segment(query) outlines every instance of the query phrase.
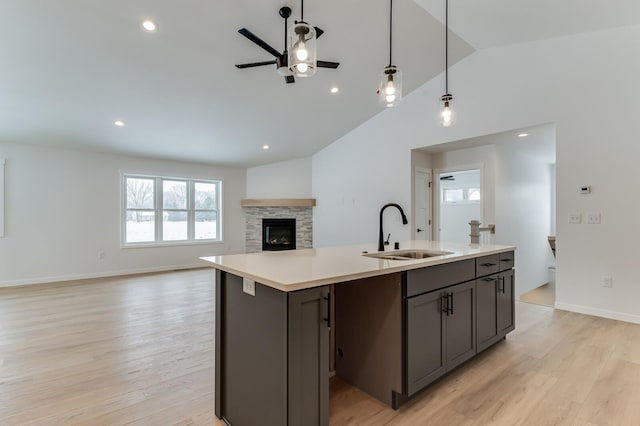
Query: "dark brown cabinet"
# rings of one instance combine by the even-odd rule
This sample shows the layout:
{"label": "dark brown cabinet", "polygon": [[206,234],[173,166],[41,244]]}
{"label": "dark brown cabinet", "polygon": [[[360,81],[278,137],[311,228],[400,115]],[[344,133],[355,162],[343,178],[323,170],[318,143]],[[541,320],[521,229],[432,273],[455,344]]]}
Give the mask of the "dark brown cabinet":
{"label": "dark brown cabinet", "polygon": [[329,293],[328,286],[323,286],[289,293],[288,346],[288,425],[319,426],[328,424],[329,402]]}
{"label": "dark brown cabinet", "polygon": [[284,292],[256,282],[254,296],[243,292],[243,278],[220,270],[216,272],[215,391],[215,415],[230,425],[278,425],[325,426],[329,424],[329,389],[330,331],[333,327],[335,339],[336,375],[396,409],[431,383],[501,339],[514,328],[514,252],[504,252],[335,284],[333,314],[336,324],[331,324],[329,285],[296,291]]}
{"label": "dark brown cabinet", "polygon": [[451,370],[476,354],[476,291],[475,282],[472,281],[451,287],[447,290],[448,306],[448,313],[442,313],[445,315],[446,341],[446,355],[447,371]]}
{"label": "dark brown cabinet", "polygon": [[446,372],[445,335],[445,327],[446,317],[443,312],[446,302],[444,301],[445,293],[441,291],[436,291],[407,299],[407,392],[410,396],[435,380]]}
{"label": "dark brown cabinet", "polygon": [[[477,315],[477,352],[482,351],[498,341],[515,328],[514,307],[515,277],[513,267],[514,252],[506,252],[492,258],[492,263],[496,263],[497,267],[500,271],[491,275],[480,277],[476,280],[477,295],[476,299]],[[486,258],[477,258],[477,263],[488,263]],[[485,269],[476,269],[482,271],[488,271]]]}
{"label": "dark brown cabinet", "polygon": [[505,252],[463,261],[414,270],[407,272],[406,313],[406,395],[397,399],[400,404],[432,382],[503,338],[506,334],[514,329],[514,252]]}
{"label": "dark brown cabinet", "polygon": [[283,292],[255,282],[255,297],[243,292],[243,278],[218,270],[216,274],[215,415],[227,423],[240,426],[247,425],[281,426],[286,425],[328,426],[329,335],[328,312],[328,286],[319,287],[291,292]]}
{"label": "dark brown cabinet", "polygon": [[501,272],[498,276],[498,287],[497,310],[497,315],[498,331],[502,337],[515,328],[514,308],[515,274],[513,269]]}
{"label": "dark brown cabinet", "polygon": [[475,282],[471,281],[407,299],[407,392],[409,396],[418,391],[445,373],[472,357],[476,354],[475,321]]}
{"label": "dark brown cabinet", "polygon": [[498,275],[496,274],[481,278],[476,281],[477,297],[477,350],[482,351],[502,338],[499,334],[497,314],[498,310],[498,300],[499,296]]}

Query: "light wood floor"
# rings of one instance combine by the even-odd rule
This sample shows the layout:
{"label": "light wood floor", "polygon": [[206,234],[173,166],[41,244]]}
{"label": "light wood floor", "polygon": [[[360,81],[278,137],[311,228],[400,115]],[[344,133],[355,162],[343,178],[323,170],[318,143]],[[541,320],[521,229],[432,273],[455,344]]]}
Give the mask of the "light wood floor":
{"label": "light wood floor", "polygon": [[[221,425],[213,416],[213,272],[202,270],[5,289],[0,289],[0,425]],[[396,412],[336,378],[331,380],[331,425],[565,425],[640,425],[640,326],[560,311],[541,306],[516,303],[517,328],[507,339],[438,382]]]}
{"label": "light wood floor", "polygon": [[520,301],[528,303],[538,304],[540,305],[552,307],[555,306],[555,283],[548,283],[541,286],[521,295],[520,297]]}
{"label": "light wood floor", "polygon": [[0,425],[198,425],[213,424],[213,318],[214,298],[212,269],[14,288],[0,289]]}

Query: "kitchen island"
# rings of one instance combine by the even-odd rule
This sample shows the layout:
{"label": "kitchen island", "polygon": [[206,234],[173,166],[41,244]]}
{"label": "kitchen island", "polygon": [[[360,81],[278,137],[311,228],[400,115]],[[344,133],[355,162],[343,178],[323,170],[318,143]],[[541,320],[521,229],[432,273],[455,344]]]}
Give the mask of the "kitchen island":
{"label": "kitchen island", "polygon": [[505,337],[514,327],[514,246],[456,244],[439,242],[409,241],[400,244],[401,250],[376,253],[375,245],[366,245],[208,257],[203,259],[212,263],[216,271],[215,414],[230,425],[328,425],[328,384],[330,371],[390,406],[397,408],[432,382]]}

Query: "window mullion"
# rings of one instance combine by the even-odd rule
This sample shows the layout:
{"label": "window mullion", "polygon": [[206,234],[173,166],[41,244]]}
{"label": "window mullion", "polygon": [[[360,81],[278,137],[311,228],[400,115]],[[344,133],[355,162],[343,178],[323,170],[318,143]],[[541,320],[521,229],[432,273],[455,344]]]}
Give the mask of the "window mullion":
{"label": "window mullion", "polygon": [[195,183],[193,180],[189,180],[188,183],[187,200],[188,206],[187,204],[188,211],[187,215],[188,219],[188,238],[191,242],[195,240],[195,211],[194,213],[195,205]]}
{"label": "window mullion", "polygon": [[163,242],[163,197],[162,184],[163,186],[162,178],[158,177],[154,180],[155,198],[156,202],[155,206],[155,210],[156,220],[155,219],[156,229],[155,235],[156,237],[156,242]]}

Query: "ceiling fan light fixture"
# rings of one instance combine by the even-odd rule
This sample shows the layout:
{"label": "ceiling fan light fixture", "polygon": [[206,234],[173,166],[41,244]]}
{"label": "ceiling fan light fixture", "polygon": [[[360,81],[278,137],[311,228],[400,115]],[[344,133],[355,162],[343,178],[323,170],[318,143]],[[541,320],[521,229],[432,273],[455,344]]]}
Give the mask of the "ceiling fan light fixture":
{"label": "ceiling fan light fixture", "polygon": [[379,77],[379,81],[377,93],[378,95],[379,104],[384,107],[392,107],[398,105],[402,98],[402,72],[392,63],[392,32],[393,0],[390,0],[389,29],[389,65],[385,67]]}
{"label": "ceiling fan light fixture", "polygon": [[303,21],[296,21],[293,26],[290,32],[290,36],[288,42],[288,56],[289,68],[295,77],[309,77],[315,74],[317,67],[316,40],[316,32],[314,27]]}

